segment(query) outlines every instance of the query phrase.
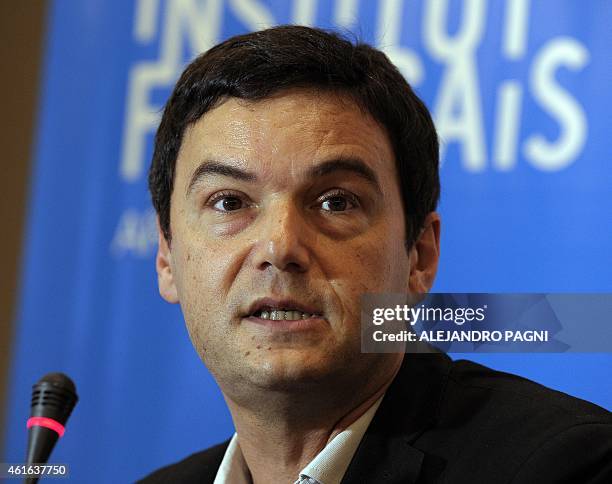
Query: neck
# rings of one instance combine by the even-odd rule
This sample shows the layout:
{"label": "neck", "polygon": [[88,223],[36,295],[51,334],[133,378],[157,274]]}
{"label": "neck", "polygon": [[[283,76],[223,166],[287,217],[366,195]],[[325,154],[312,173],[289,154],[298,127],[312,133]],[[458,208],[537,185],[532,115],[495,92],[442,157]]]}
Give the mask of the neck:
{"label": "neck", "polygon": [[296,394],[291,392],[266,392],[264,399],[252,395],[248,400],[234,400],[224,393],[239,437],[239,445],[249,469],[254,484],[269,482],[294,482],[303,468],[337,435],[358,419],[383,395],[399,370],[402,360],[399,358],[398,364],[377,381],[359,388],[355,382],[348,386],[335,384],[333,388],[313,390]]}

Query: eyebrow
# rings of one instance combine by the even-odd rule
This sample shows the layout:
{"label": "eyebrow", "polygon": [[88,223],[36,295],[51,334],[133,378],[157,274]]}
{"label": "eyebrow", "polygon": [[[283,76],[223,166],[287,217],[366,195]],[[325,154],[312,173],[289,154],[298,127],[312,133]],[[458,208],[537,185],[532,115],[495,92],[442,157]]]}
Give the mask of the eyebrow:
{"label": "eyebrow", "polygon": [[309,170],[308,175],[313,178],[327,175],[339,171],[346,171],[354,173],[367,181],[371,184],[380,192],[380,185],[376,174],[365,162],[358,158],[350,157],[346,158],[342,157],[323,162]]}
{"label": "eyebrow", "polygon": [[186,191],[187,195],[191,192],[194,186],[204,178],[211,175],[219,175],[229,177],[240,181],[257,182],[257,176],[253,173],[218,161],[210,160],[206,160],[200,164],[194,172],[192,176]]}
{"label": "eyebrow", "polygon": [[[354,173],[372,184],[377,191],[381,191],[377,175],[365,162],[358,158],[352,157],[342,157],[325,161],[309,169],[307,173],[309,178],[315,178],[325,176],[340,171],[345,171]],[[246,170],[229,165],[225,163],[213,160],[206,160],[197,167],[192,176],[186,191],[187,196],[191,192],[195,185],[199,183],[203,178],[213,175],[219,175],[235,179],[240,181],[255,182],[258,180],[257,176],[253,173]]]}

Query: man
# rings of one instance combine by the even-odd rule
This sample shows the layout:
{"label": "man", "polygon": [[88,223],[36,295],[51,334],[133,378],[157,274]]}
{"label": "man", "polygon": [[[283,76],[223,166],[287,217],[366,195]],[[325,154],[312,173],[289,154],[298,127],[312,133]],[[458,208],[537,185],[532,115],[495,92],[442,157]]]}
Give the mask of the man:
{"label": "man", "polygon": [[156,139],[149,181],[161,231],[156,263],[161,297],[172,303],[180,303],[192,342],[222,390],[237,430],[233,439],[152,474],[143,482],[287,483],[440,482],[607,482],[612,474],[612,419],[606,410],[550,390],[520,378],[495,372],[470,362],[453,362],[444,355],[365,354],[360,351],[360,296],[366,293],[427,293],[433,284],[439,257],[440,219],[435,210],[439,194],[437,135],[427,109],[384,54],[364,44],[356,46],[334,34],[304,27],[286,26],[235,37],[207,51],[186,68],[166,106]]}

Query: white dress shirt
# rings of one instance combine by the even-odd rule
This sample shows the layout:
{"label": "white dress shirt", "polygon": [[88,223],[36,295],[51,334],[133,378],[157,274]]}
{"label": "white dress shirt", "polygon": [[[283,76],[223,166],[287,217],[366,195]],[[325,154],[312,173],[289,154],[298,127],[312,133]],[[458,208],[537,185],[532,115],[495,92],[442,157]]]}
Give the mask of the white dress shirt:
{"label": "white dress shirt", "polygon": [[[383,398],[384,394],[361,416],[344,430],[334,437],[300,473],[294,484],[340,484],[353,456],[380,404]],[[250,472],[240,448],[236,432],[232,438],[227,448],[215,478],[214,484],[251,484]]]}

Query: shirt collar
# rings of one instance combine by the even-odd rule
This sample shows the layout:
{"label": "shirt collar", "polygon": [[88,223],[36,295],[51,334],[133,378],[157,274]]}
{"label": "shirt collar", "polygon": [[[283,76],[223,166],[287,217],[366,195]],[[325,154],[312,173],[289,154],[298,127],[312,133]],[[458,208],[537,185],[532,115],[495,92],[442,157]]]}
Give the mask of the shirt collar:
{"label": "shirt collar", "polygon": [[[317,482],[321,484],[340,484],[356,450],[377,410],[383,398],[384,394],[362,415],[353,423],[334,437],[308,465],[300,472],[299,477],[303,479],[310,478],[310,482]],[[249,471],[239,446],[237,433],[235,433],[228,446],[216,476],[214,484],[251,484]]]}
{"label": "shirt collar", "polygon": [[235,432],[226,450],[222,461],[215,477],[214,484],[251,484],[250,474],[247,465],[240,448],[238,442],[237,434]]}
{"label": "shirt collar", "polygon": [[314,459],[300,472],[300,476],[306,476],[316,480],[322,484],[340,484],[343,477],[351,461],[354,454],[382,400],[383,395],[361,416],[354,422],[344,430],[334,437]]}

